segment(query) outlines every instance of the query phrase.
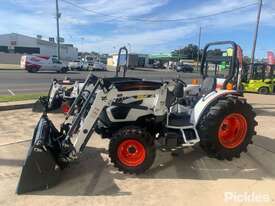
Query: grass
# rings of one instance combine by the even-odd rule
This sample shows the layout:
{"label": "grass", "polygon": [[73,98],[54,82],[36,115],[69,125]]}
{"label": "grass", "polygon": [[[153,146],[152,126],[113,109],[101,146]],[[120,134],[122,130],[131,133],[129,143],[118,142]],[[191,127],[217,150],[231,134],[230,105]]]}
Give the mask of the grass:
{"label": "grass", "polygon": [[0,64],[0,70],[19,70],[20,69],[20,65],[18,64]]}
{"label": "grass", "polygon": [[48,94],[44,93],[38,93],[34,94],[21,94],[13,96],[9,95],[5,96],[0,96],[0,103],[3,102],[10,102],[19,101],[30,100],[37,99],[41,96],[45,96]]}

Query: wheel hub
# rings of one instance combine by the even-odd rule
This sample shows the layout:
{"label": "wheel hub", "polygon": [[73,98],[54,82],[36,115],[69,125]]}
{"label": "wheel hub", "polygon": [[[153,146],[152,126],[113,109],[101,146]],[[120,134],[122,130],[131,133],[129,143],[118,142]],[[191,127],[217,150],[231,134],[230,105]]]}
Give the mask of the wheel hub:
{"label": "wheel hub", "polygon": [[234,113],[227,115],[222,122],[219,128],[218,135],[219,142],[226,148],[231,149],[233,149],[239,146],[244,141],[247,131],[247,122],[245,118],[242,114],[237,113]]}
{"label": "wheel hub", "polygon": [[131,139],[127,139],[129,140],[125,140],[122,142],[120,144],[117,151],[118,158],[120,162],[129,167],[134,167],[138,166],[144,162],[146,155],[146,151],[142,143],[137,140]]}
{"label": "wheel hub", "polygon": [[136,148],[134,146],[130,146],[128,149],[128,153],[133,154],[136,152]]}

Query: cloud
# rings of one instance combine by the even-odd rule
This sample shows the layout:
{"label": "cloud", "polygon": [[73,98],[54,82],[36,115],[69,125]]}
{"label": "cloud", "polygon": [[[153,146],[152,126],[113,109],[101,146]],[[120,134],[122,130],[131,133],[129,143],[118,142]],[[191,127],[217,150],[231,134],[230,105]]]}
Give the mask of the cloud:
{"label": "cloud", "polygon": [[81,5],[88,9],[95,10],[100,13],[103,13],[115,16],[138,16],[150,13],[151,11],[168,3],[168,0],[157,0],[159,1],[153,0],[111,0],[113,1],[107,0],[97,0],[93,1],[89,1]]}
{"label": "cloud", "polygon": [[0,33],[10,33],[12,32],[25,34],[34,36],[32,35],[40,34],[44,36],[51,36],[56,33],[55,32],[55,27],[53,26],[55,22],[53,18],[52,19],[46,18],[40,15],[31,15],[19,13],[10,12],[6,11],[1,11],[0,16]]}
{"label": "cloud", "polygon": [[128,34],[116,35],[109,37],[105,38],[97,36],[91,37],[90,36],[84,37],[85,41],[85,45],[82,45],[82,49],[87,50],[95,50],[103,52],[114,52],[114,47],[117,49],[122,46],[126,45],[130,43],[135,52],[150,51],[154,51],[154,47],[161,49],[170,42],[170,43],[178,39],[181,39],[193,33],[196,27],[195,25],[188,25],[190,26],[185,26],[168,29],[163,29],[152,31],[147,31],[134,34]]}
{"label": "cloud", "polygon": [[61,22],[66,25],[79,25],[77,26],[82,25],[86,25],[90,22],[85,19],[80,19],[70,16],[64,16],[63,18],[62,16]]}
{"label": "cloud", "polygon": [[[98,16],[91,12],[85,11],[68,4],[61,0],[59,0],[62,16],[60,21],[61,29],[61,33],[67,43],[74,43],[82,50],[84,49],[88,51],[95,50],[106,52],[112,52],[114,46],[117,47],[130,43],[134,51],[145,52],[166,51],[183,43],[185,38],[193,38],[197,36],[197,31],[199,26],[208,27],[205,29],[211,31],[209,35],[216,37],[226,31],[236,32],[236,28],[249,28],[252,32],[256,18],[257,7],[255,6],[230,13],[203,19],[195,22],[172,22],[154,23],[134,21],[130,21],[130,19],[139,18],[162,19],[167,19],[190,18],[200,16],[205,16],[257,2],[252,0],[214,0],[194,1],[189,1],[187,5],[181,1],[177,1],[177,5],[173,7],[175,1],[169,0],[69,0],[86,9],[94,10],[100,13],[105,13],[112,16]],[[55,3],[43,0],[8,0],[0,6],[0,33],[16,32],[31,35],[41,34],[46,37],[51,36],[55,36],[56,32],[55,21]],[[275,26],[275,4],[274,0],[265,0],[261,21],[261,26]],[[118,21],[113,17],[121,17]]]}

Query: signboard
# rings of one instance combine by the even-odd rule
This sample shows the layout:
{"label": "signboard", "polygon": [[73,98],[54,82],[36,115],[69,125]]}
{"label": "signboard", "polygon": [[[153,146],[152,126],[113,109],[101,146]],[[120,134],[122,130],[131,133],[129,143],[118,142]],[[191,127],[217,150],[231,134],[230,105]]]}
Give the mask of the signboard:
{"label": "signboard", "polygon": [[49,37],[49,42],[54,43],[55,43],[55,38],[53,37]]}
{"label": "signboard", "polygon": [[12,41],[10,42],[11,46],[15,46],[17,44],[16,41]]}
{"label": "signboard", "polygon": [[273,65],[275,65],[275,57],[273,52],[272,51],[268,51],[267,54],[268,64]]}

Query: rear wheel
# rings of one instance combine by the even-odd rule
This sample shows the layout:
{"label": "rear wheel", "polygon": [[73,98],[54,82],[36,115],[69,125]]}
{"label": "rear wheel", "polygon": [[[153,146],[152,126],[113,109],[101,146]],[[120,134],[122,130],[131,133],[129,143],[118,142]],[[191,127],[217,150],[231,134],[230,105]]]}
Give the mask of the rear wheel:
{"label": "rear wheel", "polygon": [[250,105],[243,99],[235,98],[231,97],[226,99],[218,101],[215,105],[211,106],[201,119],[198,128],[201,139],[201,147],[208,155],[213,156],[219,159],[225,159],[230,160],[234,157],[239,157],[241,153],[247,151],[247,147],[252,141],[252,137],[256,134],[255,127],[258,124],[255,120],[255,113]]}
{"label": "rear wheel", "polygon": [[29,71],[27,72],[34,73],[38,72],[38,68],[34,67],[33,67],[27,70]]}
{"label": "rear wheel", "polygon": [[126,127],[119,130],[111,139],[109,146],[109,156],[114,166],[125,173],[135,174],[139,174],[144,172],[151,167],[153,163],[155,158],[156,150],[152,136],[145,130],[141,128],[132,126],[133,127]]}
{"label": "rear wheel", "polygon": [[262,87],[258,89],[258,93],[261,94],[265,94],[263,95],[269,94],[269,88],[267,87]]}
{"label": "rear wheel", "polygon": [[64,68],[61,68],[60,72],[61,70],[61,73],[67,73],[68,69],[66,67],[62,67]]}

